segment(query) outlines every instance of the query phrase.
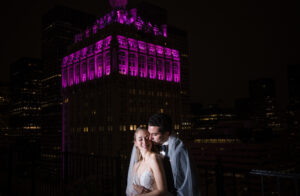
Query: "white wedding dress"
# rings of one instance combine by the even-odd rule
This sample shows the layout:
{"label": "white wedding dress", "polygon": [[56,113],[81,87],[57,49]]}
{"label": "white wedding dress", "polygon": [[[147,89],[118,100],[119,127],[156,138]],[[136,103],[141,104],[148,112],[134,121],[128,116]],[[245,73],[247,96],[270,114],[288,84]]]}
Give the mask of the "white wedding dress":
{"label": "white wedding dress", "polygon": [[139,178],[136,171],[133,178],[133,182],[134,184],[142,186],[149,190],[153,190],[154,188],[154,178],[153,173],[150,169],[146,169],[141,175]]}

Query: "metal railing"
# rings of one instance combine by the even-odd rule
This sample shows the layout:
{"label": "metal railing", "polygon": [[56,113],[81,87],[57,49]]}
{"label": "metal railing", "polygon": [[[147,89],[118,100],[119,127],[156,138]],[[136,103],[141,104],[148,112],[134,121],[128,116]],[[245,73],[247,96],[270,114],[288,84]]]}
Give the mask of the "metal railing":
{"label": "metal railing", "polygon": [[291,173],[287,173],[275,171],[259,170],[253,170],[249,173],[251,174],[260,176],[261,184],[261,195],[264,196],[265,196],[266,189],[265,184],[265,180],[267,177],[272,178],[276,178],[276,185],[277,189],[276,190],[276,194],[280,196],[281,195],[286,195],[286,189],[284,194],[282,194],[282,190],[281,183],[282,179],[290,179],[292,183],[288,183],[290,184],[294,184],[294,190],[289,190],[289,194],[290,193],[294,192],[294,195],[299,196],[298,183],[299,183],[300,175],[300,174]]}
{"label": "metal railing", "polygon": [[[8,151],[1,151],[0,156],[2,161],[0,164],[1,168],[0,177],[1,182],[5,182],[5,186],[0,186],[0,196],[18,195],[31,196],[55,196],[108,195],[125,195],[126,179],[129,160],[121,157],[108,157],[82,154],[66,153],[60,153],[61,158],[55,161],[51,171],[46,167],[42,167],[41,160],[34,160],[35,156],[29,157],[21,162],[19,162],[13,149]],[[216,162],[216,166],[209,166],[197,165],[201,192],[203,196],[224,196],[228,195],[233,196],[282,195],[287,196],[294,195],[299,196],[299,174],[286,173],[273,171],[253,170],[243,170],[236,168],[227,168],[220,162]],[[1,187],[6,189],[1,190]]]}

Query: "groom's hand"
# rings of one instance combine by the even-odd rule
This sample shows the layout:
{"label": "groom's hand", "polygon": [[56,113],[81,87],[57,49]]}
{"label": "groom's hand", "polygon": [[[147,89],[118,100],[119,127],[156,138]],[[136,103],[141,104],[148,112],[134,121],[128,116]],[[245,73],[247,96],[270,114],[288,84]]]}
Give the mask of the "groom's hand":
{"label": "groom's hand", "polygon": [[134,183],[133,187],[137,193],[141,194],[144,193],[149,193],[150,191],[150,190],[142,186],[138,185],[135,185]]}

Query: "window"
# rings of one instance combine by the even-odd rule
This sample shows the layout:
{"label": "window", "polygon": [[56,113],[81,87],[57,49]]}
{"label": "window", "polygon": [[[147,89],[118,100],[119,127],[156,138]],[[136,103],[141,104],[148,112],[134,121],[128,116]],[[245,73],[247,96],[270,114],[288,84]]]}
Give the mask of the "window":
{"label": "window", "polygon": [[118,55],[119,65],[119,72],[122,74],[126,75],[128,72],[128,62],[127,58],[128,56],[126,51],[120,50]]}
{"label": "window", "polygon": [[62,87],[65,87],[63,88],[67,87],[68,75],[67,69],[65,67],[62,71]]}
{"label": "window", "polygon": [[147,77],[147,71],[146,56],[144,55],[139,55],[139,76],[142,77]]}
{"label": "window", "polygon": [[165,73],[164,64],[164,60],[160,58],[158,59],[157,60],[157,76],[159,80],[164,80],[165,76],[164,77]]}
{"label": "window", "polygon": [[105,62],[104,67],[105,68],[104,71],[105,75],[110,75],[110,70],[111,72],[110,67],[110,59],[111,61],[110,57],[111,58],[109,50],[108,52],[105,52],[104,55],[104,64]]}
{"label": "window", "polygon": [[134,39],[128,38],[129,48],[130,50],[137,51],[137,41]]}
{"label": "window", "polygon": [[156,78],[156,69],[155,62],[156,62],[154,57],[148,57],[148,61],[147,63],[149,71],[149,77],[153,79]]}
{"label": "window", "polygon": [[147,50],[146,46],[146,43],[142,41],[138,41],[139,51],[145,53],[146,53],[146,48]]}
{"label": "window", "polygon": [[127,45],[127,39],[123,36],[117,35],[118,42],[119,44],[119,48],[123,48],[127,49],[128,48]]}
{"label": "window", "polygon": [[131,77],[132,76],[137,76],[138,69],[137,60],[137,54],[135,53],[129,53],[128,60],[129,69]]}
{"label": "window", "polygon": [[74,66],[74,80],[75,84],[78,84],[80,80],[80,68],[79,63],[75,63]]}
{"label": "window", "polygon": [[89,58],[88,61],[88,78],[89,80],[93,80],[94,79],[95,71],[95,60],[94,56],[93,56]]}
{"label": "window", "polygon": [[167,81],[172,81],[173,78],[171,77],[173,76],[172,69],[172,64],[170,60],[166,60],[165,62],[165,66],[166,78]]}
{"label": "window", "polygon": [[86,60],[83,60],[80,64],[80,80],[81,82],[85,82],[86,81],[87,73]]}
{"label": "window", "polygon": [[95,45],[95,52],[97,53],[101,52],[103,44],[103,40],[98,41]]}
{"label": "window", "polygon": [[70,82],[68,82],[71,87],[73,84],[74,73],[73,72],[73,65],[70,65],[69,69],[68,70],[68,75],[69,79],[68,77],[69,81]]}
{"label": "window", "polygon": [[102,53],[98,54],[96,56],[96,65],[95,74],[97,78],[98,78],[102,77],[103,67],[103,57]]}
{"label": "window", "polygon": [[180,80],[180,62],[174,61],[172,65],[173,65],[173,75],[174,73],[173,77],[174,75],[174,80],[175,82],[179,82]]}
{"label": "window", "polygon": [[110,49],[111,39],[112,41],[112,36],[107,36],[109,37],[105,38],[104,43],[104,50],[108,49],[109,47]]}

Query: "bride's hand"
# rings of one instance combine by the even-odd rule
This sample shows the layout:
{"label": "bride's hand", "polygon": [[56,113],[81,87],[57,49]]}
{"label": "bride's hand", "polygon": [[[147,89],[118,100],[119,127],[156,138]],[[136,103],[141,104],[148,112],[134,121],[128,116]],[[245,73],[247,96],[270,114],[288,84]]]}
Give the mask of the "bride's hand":
{"label": "bride's hand", "polygon": [[139,194],[141,194],[143,191],[143,186],[138,185],[134,184],[133,183],[133,187],[135,191]]}
{"label": "bride's hand", "polygon": [[147,193],[151,192],[150,191],[150,190],[144,187],[139,185],[133,184],[133,187],[138,194]]}

